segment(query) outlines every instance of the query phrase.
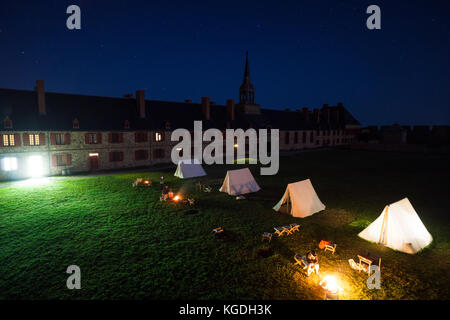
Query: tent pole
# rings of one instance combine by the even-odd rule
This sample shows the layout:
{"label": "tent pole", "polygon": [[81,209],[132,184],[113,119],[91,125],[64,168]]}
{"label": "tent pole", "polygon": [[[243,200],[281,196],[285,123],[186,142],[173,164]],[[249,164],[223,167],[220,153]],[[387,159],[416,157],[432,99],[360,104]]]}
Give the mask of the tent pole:
{"label": "tent pole", "polygon": [[[379,243],[385,244],[386,243],[381,241],[384,241],[386,237],[387,219],[388,219],[389,207],[390,206],[386,205],[385,210],[385,215],[384,213],[383,219],[380,236]],[[383,236],[384,234],[384,238]]]}

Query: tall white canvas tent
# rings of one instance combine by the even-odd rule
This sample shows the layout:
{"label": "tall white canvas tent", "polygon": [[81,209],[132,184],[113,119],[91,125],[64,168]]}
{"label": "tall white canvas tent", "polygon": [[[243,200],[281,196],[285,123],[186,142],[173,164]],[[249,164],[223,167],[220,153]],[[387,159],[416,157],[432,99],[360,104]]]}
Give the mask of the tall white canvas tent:
{"label": "tall white canvas tent", "polygon": [[314,214],[325,209],[325,205],[321,202],[314,189],[309,179],[289,184],[288,185],[284,194],[280,201],[272,208],[277,211],[283,211],[280,209],[285,209],[290,214],[295,217],[301,217],[301,218],[313,215]]}
{"label": "tall white canvas tent", "polygon": [[245,167],[244,169],[232,170],[227,171],[227,174],[224,180],[223,184],[218,191],[225,192],[231,195],[240,195],[259,191],[260,189],[259,185],[256,182],[249,169]]}
{"label": "tall white canvas tent", "polygon": [[418,252],[432,242],[432,237],[425,227],[408,199],[408,197],[386,206],[380,216],[371,224],[358,235],[360,237],[369,241],[379,243],[396,250],[411,254]]}
{"label": "tall white canvas tent", "polygon": [[175,173],[174,176],[184,179],[203,176],[207,175],[200,163],[197,159],[189,159],[185,160],[179,160],[178,165]]}

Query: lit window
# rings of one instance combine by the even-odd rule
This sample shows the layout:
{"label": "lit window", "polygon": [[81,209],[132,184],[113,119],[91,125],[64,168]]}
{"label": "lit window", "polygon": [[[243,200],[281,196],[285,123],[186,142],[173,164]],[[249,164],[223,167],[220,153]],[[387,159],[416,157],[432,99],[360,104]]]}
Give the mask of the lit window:
{"label": "lit window", "polygon": [[30,134],[29,137],[30,144],[31,146],[35,146],[40,145],[39,136],[39,134]]}
{"label": "lit window", "polygon": [[14,135],[12,134],[4,134],[3,137],[3,145],[6,146],[15,146],[15,144]]}
{"label": "lit window", "polygon": [[4,171],[12,171],[17,170],[17,158],[13,157],[6,157],[8,158],[3,158],[2,165]]}
{"label": "lit window", "polygon": [[156,132],[155,135],[155,141],[159,142],[162,141],[162,134],[160,132]]}

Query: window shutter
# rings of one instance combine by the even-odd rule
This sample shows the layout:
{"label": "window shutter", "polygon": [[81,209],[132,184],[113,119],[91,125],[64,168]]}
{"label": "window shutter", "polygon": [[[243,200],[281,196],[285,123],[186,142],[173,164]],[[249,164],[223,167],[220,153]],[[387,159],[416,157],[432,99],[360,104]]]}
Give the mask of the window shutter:
{"label": "window shutter", "polygon": [[139,150],[136,150],[135,153],[135,160],[139,160]]}
{"label": "window shutter", "polygon": [[46,140],[45,133],[40,133],[39,136],[39,145],[44,145],[46,144]]}
{"label": "window shutter", "polygon": [[72,158],[71,154],[67,154],[66,164],[69,165],[73,164],[72,163]]}
{"label": "window shutter", "polygon": [[123,161],[124,159],[124,153],[122,152],[120,152],[120,161]]}
{"label": "window shutter", "polygon": [[153,159],[156,159],[156,149],[153,149]]}
{"label": "window shutter", "polygon": [[70,133],[66,133],[65,136],[65,143],[66,145],[70,145],[71,141],[70,140]]}
{"label": "window shutter", "polygon": [[147,142],[148,140],[148,133],[147,132],[143,132],[142,134],[144,139],[143,138],[143,142]]}
{"label": "window shutter", "polygon": [[89,144],[89,133],[85,133],[85,144]]}
{"label": "window shutter", "polygon": [[14,145],[17,146],[21,146],[21,135],[19,134],[14,134]]}
{"label": "window shutter", "polygon": [[2,146],[4,146],[3,141],[3,134],[0,134],[0,146],[4,147]]}
{"label": "window shutter", "polygon": [[111,152],[109,152],[109,162],[112,162],[113,160],[113,153]]}
{"label": "window shutter", "polygon": [[112,133],[108,133],[108,143],[112,143]]}
{"label": "window shutter", "polygon": [[122,143],[123,143],[123,133],[121,133],[123,132],[119,133],[119,142]]}
{"label": "window shutter", "polygon": [[29,134],[25,133],[23,135],[23,144],[24,146],[28,146],[30,145],[29,138]]}
{"label": "window shutter", "polygon": [[54,155],[52,157],[52,166],[55,167],[57,166],[57,157],[58,156]]}
{"label": "window shutter", "polygon": [[147,160],[148,158],[148,154],[149,156],[148,150],[144,150],[144,159]]}
{"label": "window shutter", "polygon": [[56,135],[55,133],[51,133],[50,137],[51,145],[56,145]]}
{"label": "window shutter", "polygon": [[97,143],[100,144],[102,143],[102,133],[97,133]]}
{"label": "window shutter", "polygon": [[141,142],[139,140],[139,136],[138,132],[135,132],[135,142]]}

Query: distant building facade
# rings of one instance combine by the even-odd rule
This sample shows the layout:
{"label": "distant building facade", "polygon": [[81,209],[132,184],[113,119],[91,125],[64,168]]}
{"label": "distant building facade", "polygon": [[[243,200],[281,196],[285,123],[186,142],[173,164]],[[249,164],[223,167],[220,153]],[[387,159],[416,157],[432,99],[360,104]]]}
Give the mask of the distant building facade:
{"label": "distant building facade", "polygon": [[247,54],[243,82],[239,90],[239,103],[235,104],[233,99],[227,100],[225,105],[218,105],[207,97],[201,97],[201,103],[195,103],[190,100],[179,102],[160,101],[146,99],[144,90],[137,90],[135,96],[129,95],[118,98],[45,92],[43,80],[37,80],[35,91],[0,89],[0,180],[19,179],[39,174],[46,175],[54,175],[101,170],[142,167],[171,162],[171,150],[178,142],[171,142],[171,132],[178,128],[193,130],[193,121],[202,121],[203,129],[216,128],[224,131],[229,128],[280,129],[279,145],[281,151],[287,151],[328,146],[348,145],[355,141],[359,134],[360,124],[341,103],[311,110],[304,108],[295,111],[264,109],[255,103],[255,90],[250,78],[250,70]]}

